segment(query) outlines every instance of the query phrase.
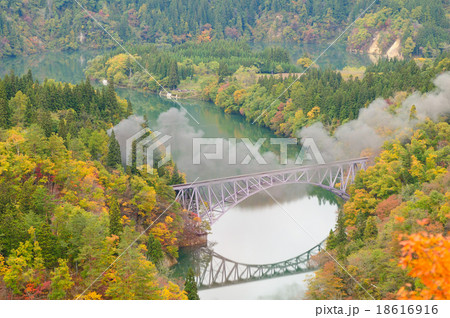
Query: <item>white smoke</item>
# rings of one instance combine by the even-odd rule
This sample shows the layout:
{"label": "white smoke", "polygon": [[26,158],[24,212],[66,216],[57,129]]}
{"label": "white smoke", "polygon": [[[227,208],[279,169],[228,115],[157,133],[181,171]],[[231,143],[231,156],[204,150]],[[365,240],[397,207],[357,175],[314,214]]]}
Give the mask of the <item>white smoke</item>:
{"label": "white smoke", "polygon": [[145,119],[140,116],[131,115],[127,118],[120,121],[120,123],[115,126],[107,131],[108,135],[111,135],[112,129],[114,129],[114,133],[118,141],[120,146],[122,163],[126,162],[127,153],[126,148],[126,140],[138,132],[142,130],[145,124]]}
{"label": "white smoke", "polygon": [[[307,137],[313,138],[326,161],[330,161],[341,160],[358,157],[364,152],[373,153],[378,151],[386,140],[410,135],[414,127],[418,122],[422,122],[427,118],[437,121],[440,116],[450,113],[450,73],[448,72],[437,77],[434,81],[436,88],[431,92],[424,94],[414,93],[403,102],[400,107],[393,112],[386,101],[382,99],[378,99],[373,102],[366,108],[361,109],[358,118],[344,124],[337,128],[332,137],[320,122],[305,128],[301,129],[297,134],[300,138]],[[412,104],[416,106],[417,115],[415,120],[410,120],[410,112]]]}
{"label": "white smoke", "polygon": [[159,115],[156,125],[154,129],[172,137],[171,141],[172,155],[179,169],[186,173],[188,182],[196,179],[201,180],[223,177],[228,177],[233,175],[237,175],[282,168],[284,167],[275,163],[279,161],[277,155],[271,152],[266,152],[261,154],[267,164],[263,165],[258,164],[254,159],[248,164],[240,164],[249,153],[247,148],[244,143],[237,140],[236,148],[237,158],[237,164],[229,164],[229,147],[228,140],[224,138],[223,147],[223,158],[219,159],[207,160],[203,157],[204,154],[216,152],[215,145],[201,145],[201,164],[194,164],[194,157],[199,154],[194,154],[193,139],[203,137],[208,138],[201,129],[196,130],[196,126],[192,127],[185,111],[176,108],[172,108]]}

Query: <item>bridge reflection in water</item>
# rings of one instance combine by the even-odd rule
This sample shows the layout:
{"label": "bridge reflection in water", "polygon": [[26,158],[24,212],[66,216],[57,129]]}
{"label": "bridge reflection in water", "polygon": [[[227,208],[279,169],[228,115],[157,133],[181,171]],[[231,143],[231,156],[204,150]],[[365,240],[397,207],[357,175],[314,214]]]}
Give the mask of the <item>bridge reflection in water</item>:
{"label": "bridge reflection in water", "polygon": [[[345,200],[349,198],[347,191],[348,186],[353,183],[358,172],[366,169],[368,158],[364,157],[325,164],[298,167],[230,177],[176,185],[172,187],[177,193],[176,199],[184,209],[194,212],[212,225],[233,207],[247,198],[259,192],[264,191],[276,186],[288,184],[304,184],[315,185],[339,196]],[[293,258],[280,262],[268,264],[250,264],[240,263],[226,258],[209,249],[204,250],[197,260],[201,260],[196,266],[197,282],[200,289],[206,289],[284,276],[315,271],[320,265],[311,257],[324,249],[325,240],[307,251]]]}
{"label": "bridge reflection in water", "polygon": [[224,257],[209,249],[202,249],[200,257],[202,261],[197,264],[196,269],[196,279],[200,290],[226,286],[267,279],[309,272],[313,271],[318,269],[318,263],[311,258],[325,248],[325,241],[322,242],[305,252],[297,256],[284,261],[267,264],[247,264],[234,261]]}

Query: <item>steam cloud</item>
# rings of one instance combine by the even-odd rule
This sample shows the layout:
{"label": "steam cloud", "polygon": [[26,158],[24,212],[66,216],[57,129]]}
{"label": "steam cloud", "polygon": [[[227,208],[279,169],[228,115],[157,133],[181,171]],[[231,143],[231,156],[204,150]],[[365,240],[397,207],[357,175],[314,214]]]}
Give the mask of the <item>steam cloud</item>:
{"label": "steam cloud", "polygon": [[[415,93],[408,97],[396,111],[394,115],[388,109],[388,105],[384,99],[378,99],[371,103],[367,108],[361,109],[357,119],[350,121],[336,129],[334,136],[330,136],[321,122],[302,129],[296,135],[302,138],[309,137],[313,138],[326,162],[347,159],[358,157],[366,150],[373,153],[378,151],[386,140],[409,136],[412,132],[413,127],[419,122],[423,122],[427,118],[437,120],[440,116],[450,113],[450,71],[437,77],[434,81],[436,88],[434,91],[425,94]],[[417,119],[410,120],[410,110],[412,105],[416,105]]]}
{"label": "steam cloud", "polygon": [[[436,87],[434,91],[424,94],[415,93],[408,97],[394,113],[388,110],[389,104],[384,99],[377,99],[366,108],[360,110],[358,118],[338,127],[332,137],[321,123],[317,123],[302,129],[297,134],[298,138],[312,137],[326,162],[355,158],[368,153],[374,153],[378,151],[386,140],[410,136],[413,128],[417,123],[429,118],[436,120],[441,116],[450,112],[450,71],[437,77],[434,81]],[[294,164],[283,165],[279,164],[278,155],[270,151],[260,154],[268,164],[262,166],[253,160],[248,164],[238,164],[250,153],[244,143],[237,141],[237,164],[230,166],[228,156],[229,152],[227,140],[223,145],[223,159],[211,160],[201,159],[201,165],[193,165],[193,138],[208,137],[201,129],[191,125],[185,111],[176,108],[172,108],[160,115],[156,123],[151,125],[150,129],[173,137],[170,141],[173,157],[179,169],[187,174],[187,181],[211,179],[211,175],[216,178],[268,170],[285,168]],[[114,131],[121,147],[122,161],[125,162],[126,155],[125,146],[126,140],[141,130],[145,122],[142,117],[131,116],[114,127]],[[202,154],[215,152],[215,145],[202,145],[201,150]],[[416,105],[417,119],[410,120],[410,110],[412,105]]]}

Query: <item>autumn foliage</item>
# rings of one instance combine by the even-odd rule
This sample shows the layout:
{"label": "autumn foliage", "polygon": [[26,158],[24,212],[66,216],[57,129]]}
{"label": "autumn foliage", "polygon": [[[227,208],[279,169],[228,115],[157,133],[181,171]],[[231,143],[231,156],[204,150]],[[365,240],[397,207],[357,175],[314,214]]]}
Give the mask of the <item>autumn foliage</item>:
{"label": "autumn foliage", "polygon": [[408,270],[410,276],[419,279],[420,283],[413,290],[413,286],[409,284],[399,290],[398,295],[399,299],[423,299],[446,300],[450,299],[450,237],[445,237],[441,234],[435,235],[422,232],[410,235],[405,240],[400,243],[402,247],[402,256],[400,259],[400,264],[402,268]]}

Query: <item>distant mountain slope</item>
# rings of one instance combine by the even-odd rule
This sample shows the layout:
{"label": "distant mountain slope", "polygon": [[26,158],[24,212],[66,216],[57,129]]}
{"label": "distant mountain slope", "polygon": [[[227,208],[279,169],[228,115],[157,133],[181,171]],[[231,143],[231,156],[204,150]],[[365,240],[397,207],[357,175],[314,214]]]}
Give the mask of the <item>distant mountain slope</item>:
{"label": "distant mountain slope", "polygon": [[[370,5],[370,0],[181,0],[80,0],[78,1],[120,41],[130,43],[153,42],[163,44],[176,44],[191,40],[200,41],[209,41],[214,38],[243,38],[254,41],[287,42],[325,42],[336,36]],[[51,49],[75,50],[81,48],[108,48],[116,45],[73,0],[28,0],[24,1],[0,0],[0,56],[20,55]],[[374,38],[378,33],[381,53],[385,53],[396,40],[400,39],[402,54],[433,56],[449,46],[448,2],[444,0],[385,0],[374,4],[341,40],[348,40],[349,49],[367,51],[373,43]]]}

